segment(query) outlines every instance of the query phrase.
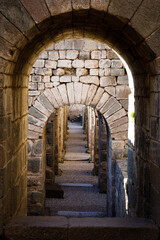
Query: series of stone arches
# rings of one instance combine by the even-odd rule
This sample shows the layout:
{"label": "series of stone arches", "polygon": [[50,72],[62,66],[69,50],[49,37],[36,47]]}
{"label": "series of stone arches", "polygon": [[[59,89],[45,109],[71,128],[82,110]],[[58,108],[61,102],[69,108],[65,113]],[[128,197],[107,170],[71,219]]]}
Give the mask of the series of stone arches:
{"label": "series of stone arches", "polygon": [[26,175],[27,167],[26,163],[27,149],[27,114],[28,110],[27,99],[27,92],[29,73],[34,62],[37,57],[51,42],[73,37],[82,37],[96,39],[107,44],[117,51],[125,60],[128,64],[133,74],[135,89],[135,118],[136,122],[135,129],[136,134],[135,145],[130,151],[132,170],[129,174],[130,183],[129,186],[129,197],[130,207],[135,215],[152,218],[159,224],[160,222],[158,209],[160,190],[154,176],[156,171],[159,178],[159,78],[160,71],[159,66],[160,59],[159,56],[159,32],[160,20],[159,16],[160,2],[155,0],[153,8],[153,2],[149,0],[131,2],[111,0],[110,2],[106,1],[86,1],[66,0],[65,2],[48,0],[44,1],[19,1],[1,1],[0,6],[1,12],[0,17],[1,21],[0,42],[1,49],[0,62],[0,66],[1,100],[0,104],[1,116],[1,169],[0,198],[2,202],[0,223],[2,228],[2,224],[12,216],[26,214],[26,200],[27,196],[26,185]]}

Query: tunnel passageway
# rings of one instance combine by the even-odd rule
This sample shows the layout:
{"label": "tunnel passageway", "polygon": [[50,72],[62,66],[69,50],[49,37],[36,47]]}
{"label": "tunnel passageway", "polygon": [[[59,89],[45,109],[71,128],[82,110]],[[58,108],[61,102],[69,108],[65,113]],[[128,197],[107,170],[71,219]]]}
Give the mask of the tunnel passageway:
{"label": "tunnel passageway", "polygon": [[64,158],[64,162],[59,164],[59,166],[62,171],[62,175],[56,177],[56,183],[60,184],[64,192],[64,199],[46,199],[46,207],[50,209],[50,214],[53,215],[76,216],[105,216],[106,206],[106,194],[99,193],[98,184],[98,177],[93,175],[93,170],[94,164],[90,160],[90,154],[86,152],[87,148],[87,144],[86,137],[84,133],[83,128],[79,122],[72,122],[68,121],[68,137],[66,143],[66,152]]}

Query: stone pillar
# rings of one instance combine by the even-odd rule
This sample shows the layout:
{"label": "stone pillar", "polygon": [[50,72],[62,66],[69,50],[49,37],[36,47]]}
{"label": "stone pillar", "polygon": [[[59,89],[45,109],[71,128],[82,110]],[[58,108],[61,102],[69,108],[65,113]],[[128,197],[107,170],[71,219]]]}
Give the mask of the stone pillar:
{"label": "stone pillar", "polygon": [[98,176],[99,166],[99,153],[98,144],[99,138],[98,134],[99,130],[99,123],[98,114],[99,113],[95,112],[95,150],[94,165],[94,174]]}
{"label": "stone pillar", "polygon": [[59,146],[59,121],[58,112],[60,110],[57,110],[57,111],[54,115],[53,124],[53,149],[54,163],[54,167],[55,175],[58,175],[58,162]]}
{"label": "stone pillar", "polygon": [[91,108],[91,121],[92,119],[91,124],[91,160],[94,164],[95,158],[95,112],[93,108]]}

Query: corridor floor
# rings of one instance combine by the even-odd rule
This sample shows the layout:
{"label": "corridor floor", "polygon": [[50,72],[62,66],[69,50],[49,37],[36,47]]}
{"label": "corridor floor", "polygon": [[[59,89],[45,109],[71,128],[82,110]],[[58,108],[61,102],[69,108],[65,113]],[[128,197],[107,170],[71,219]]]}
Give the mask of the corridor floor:
{"label": "corridor floor", "polygon": [[98,177],[92,174],[93,167],[93,163],[90,162],[90,154],[86,153],[87,148],[86,147],[87,142],[84,134],[83,133],[83,129],[80,123],[74,123],[68,122],[68,128],[69,126],[68,134],[68,138],[66,142],[66,150],[65,159],[64,163],[59,163],[59,167],[62,171],[62,176],[56,176],[56,183],[60,184],[64,192],[64,199],[46,199],[46,208],[48,208],[50,212],[50,215],[79,216],[105,216],[106,206],[106,194],[99,193],[98,188]]}

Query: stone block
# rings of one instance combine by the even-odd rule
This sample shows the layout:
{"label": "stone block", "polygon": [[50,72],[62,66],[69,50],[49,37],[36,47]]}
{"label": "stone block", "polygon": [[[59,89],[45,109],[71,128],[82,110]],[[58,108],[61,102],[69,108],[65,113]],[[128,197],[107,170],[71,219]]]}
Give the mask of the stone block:
{"label": "stone block", "polygon": [[51,76],[52,74],[52,69],[48,68],[43,68],[44,75],[48,75]]}
{"label": "stone block", "polygon": [[52,89],[51,90],[51,91],[53,95],[56,100],[56,101],[58,104],[58,106],[62,106],[63,104],[62,98],[59,92],[57,87],[56,87]]}
{"label": "stone block", "polygon": [[48,117],[50,116],[50,112],[38,101],[36,100],[33,105],[34,107],[35,108],[40,111],[40,112],[44,114]]}
{"label": "stone block", "polygon": [[155,141],[151,140],[149,146],[149,156],[152,161],[159,166],[160,166],[160,150],[159,152],[160,147],[160,143],[157,141]]}
{"label": "stone block", "polygon": [[58,51],[51,51],[50,50],[48,59],[51,60],[58,60],[59,58],[59,56]]}
{"label": "stone block", "polygon": [[100,99],[100,100],[97,105],[96,108],[98,110],[102,108],[105,103],[106,103],[109,98],[110,97],[108,93],[104,92],[101,98]]}
{"label": "stone block", "polygon": [[82,83],[78,82],[75,82],[74,85],[75,101],[76,104],[80,104],[81,103],[82,89]]}
{"label": "stone block", "polygon": [[35,73],[37,75],[44,75],[44,73],[43,68],[36,68],[34,69],[32,68],[34,71],[35,72],[31,71],[33,73],[29,73],[31,74]]}
{"label": "stone block", "polygon": [[42,53],[41,54],[39,57],[39,59],[47,59],[48,57],[48,53],[49,52],[45,51]]}
{"label": "stone block", "polygon": [[53,87],[53,83],[45,83],[45,88],[52,88]]}
{"label": "stone block", "polygon": [[122,124],[122,125],[111,129],[111,133],[117,133],[125,131],[129,130],[128,129],[128,123],[126,123]]}
{"label": "stone block", "polygon": [[56,87],[60,85],[60,82],[53,82],[53,87]]}
{"label": "stone block", "polygon": [[32,78],[32,82],[41,82],[41,78],[43,77],[40,76],[32,76],[31,80]]}
{"label": "stone block", "polygon": [[[57,61],[51,60],[46,60],[45,63],[45,67],[47,68],[56,69],[57,67]],[[58,60],[58,62],[59,62],[59,61]]]}
{"label": "stone block", "polygon": [[105,91],[111,95],[115,97],[115,87],[105,87]]}
{"label": "stone block", "polygon": [[128,99],[123,99],[119,101],[121,104],[125,109],[126,110],[128,111]]}
{"label": "stone block", "polygon": [[107,118],[113,114],[117,111],[122,108],[121,104],[117,101],[110,109],[105,112],[104,117]]}
{"label": "stone block", "polygon": [[32,90],[37,90],[37,83],[35,82],[29,82],[29,89]]}
{"label": "stone block", "polygon": [[58,86],[58,89],[59,91],[64,104],[64,105],[68,105],[68,98],[67,94],[66,85],[64,84],[60,84],[62,85]]}
{"label": "stone block", "polygon": [[60,52],[59,50],[59,58],[61,59],[65,59],[66,57],[66,51],[61,50]]}
{"label": "stone block", "polygon": [[102,77],[105,75],[105,69],[99,69],[99,76]]}
{"label": "stone block", "polygon": [[[58,76],[52,76],[51,79],[52,82],[59,82],[60,81],[60,77]],[[57,71],[56,69],[55,71]]]}
{"label": "stone block", "polygon": [[83,49],[84,45],[84,40],[82,39],[74,39],[73,44],[73,49],[78,50],[79,50]]}
{"label": "stone block", "polygon": [[31,196],[31,203],[35,204],[36,203],[41,203],[42,204],[43,203],[43,199],[44,197],[42,192],[32,191]]}
{"label": "stone block", "polygon": [[38,101],[42,103],[42,104],[50,113],[54,112],[54,107],[53,106],[45,95],[44,93],[42,94],[38,97]]}
{"label": "stone block", "polygon": [[98,68],[98,60],[85,60],[85,68],[90,68],[88,69],[94,68]]}
{"label": "stone block", "polygon": [[110,68],[106,68],[104,69],[105,73],[105,76],[107,76],[111,75],[111,69]]}
{"label": "stone block", "polygon": [[128,99],[128,95],[130,94],[130,90],[128,86],[116,86],[116,95],[117,99]]}
{"label": "stone block", "polygon": [[63,82],[67,83],[65,82],[71,82],[71,76],[67,75],[62,76],[60,78],[60,82],[65,83]]}
{"label": "stone block", "polygon": [[108,59],[101,59],[99,62],[99,67],[102,68],[109,68],[111,65],[111,61]]}
{"label": "stone block", "polygon": [[57,76],[61,76],[65,74],[65,70],[62,68],[58,68],[55,70],[53,70],[53,74]]}
{"label": "stone block", "polygon": [[89,88],[86,100],[86,105],[90,105],[93,98],[96,93],[97,89],[97,86],[93,84],[91,84]]}
{"label": "stone block", "polygon": [[29,171],[33,173],[38,173],[40,171],[41,161],[42,161],[40,157],[29,157],[28,160],[28,171]]}
{"label": "stone block", "polygon": [[126,75],[124,76],[118,76],[117,80],[117,84],[119,84],[123,85],[124,83],[124,85],[129,84],[128,80],[128,76]]}
{"label": "stone block", "polygon": [[99,85],[99,78],[97,76],[93,76],[87,75],[89,76],[81,76],[80,78],[80,82],[85,83],[89,83],[87,84],[92,83],[96,85]]}
{"label": "stone block", "polygon": [[58,60],[58,67],[63,68],[72,68],[71,61],[72,60]]}
{"label": "stone block", "polygon": [[111,105],[114,105],[117,101],[114,97],[110,97],[108,100],[100,110],[100,112],[104,113],[105,112],[113,106]]}
{"label": "stone block", "polygon": [[90,58],[90,51],[81,50],[79,53],[79,59],[83,59],[86,60]]}
{"label": "stone block", "polygon": [[28,115],[28,123],[31,124],[38,126],[40,126],[42,129],[44,127],[45,123],[42,121],[36,118],[31,115]]}
{"label": "stone block", "polygon": [[99,74],[99,70],[97,69],[90,69],[90,75],[94,76],[98,76]]}
{"label": "stone block", "polygon": [[119,76],[126,75],[125,70],[123,68],[119,69],[112,69],[111,67],[111,76]]}
{"label": "stone block", "polygon": [[89,87],[89,85],[87,84],[82,84],[82,91],[81,100],[81,104],[85,104],[86,100]]}
{"label": "stone block", "polygon": [[33,131],[40,133],[44,132],[43,131],[43,128],[42,128],[38,126],[36,126],[32,124],[28,124],[28,130]]}
{"label": "stone block", "polygon": [[33,145],[33,141],[29,140],[28,141],[28,153],[30,156],[32,149]]}
{"label": "stone block", "polygon": [[116,77],[110,76],[104,76],[106,77],[101,77],[100,80],[100,86],[102,87],[111,86],[109,85],[115,86],[116,84]]}
{"label": "stone block", "polygon": [[50,76],[43,76],[42,81],[42,82],[47,83],[45,82],[50,82]]}
{"label": "stone block", "polygon": [[125,123],[128,123],[128,117],[126,116],[124,117],[123,117],[115,121],[111,124],[110,123],[110,128],[117,127]]}
{"label": "stone block", "polygon": [[78,77],[81,76],[88,75],[88,70],[84,68],[77,68],[76,70],[76,74]]}
{"label": "stone block", "polygon": [[112,140],[112,149],[124,149],[125,145],[125,141],[122,141]]}
{"label": "stone block", "polygon": [[34,117],[39,119],[43,121],[47,121],[47,117],[43,114],[39,112],[36,108],[32,107],[31,107],[28,112],[28,113]]}
{"label": "stone block", "polygon": [[71,39],[67,39],[64,41],[65,47],[65,49],[72,49],[73,44],[73,40]]}
{"label": "stone block", "polygon": [[121,60],[112,60],[111,63],[111,67],[114,68],[122,68],[123,64],[122,64]]}
{"label": "stone block", "polygon": [[79,81],[79,77],[77,76],[72,76],[72,81],[74,82],[78,82]]}
{"label": "stone block", "polygon": [[110,59],[119,59],[118,55],[111,49],[108,49],[107,52],[107,58]]}
{"label": "stone block", "polygon": [[78,58],[78,51],[76,50],[67,50],[66,57],[68,59],[74,59]]}
{"label": "stone block", "polygon": [[61,41],[55,44],[55,50],[64,50],[65,48],[65,46],[64,41]]}
{"label": "stone block", "polygon": [[107,55],[106,50],[102,50],[101,53],[101,57],[102,59],[106,59]]}
{"label": "stone block", "polygon": [[104,89],[99,87],[92,101],[91,106],[94,107],[96,106],[102,96],[102,95],[104,91]]}
{"label": "stone block", "polygon": [[95,51],[92,51],[91,54],[91,59],[101,59],[101,51],[97,51],[99,50]]}
{"label": "stone block", "polygon": [[40,59],[36,60],[36,61],[33,66],[33,67],[37,68],[41,68],[44,67],[44,60],[41,60]]}
{"label": "stone block", "polygon": [[119,110],[111,116],[107,118],[108,123],[110,124],[114,121],[123,117],[127,115],[126,111],[123,109],[123,108]]}
{"label": "stone block", "polygon": [[87,39],[85,39],[84,45],[84,49],[87,50],[96,50],[98,47],[98,43],[94,41]]}
{"label": "stone block", "polygon": [[75,68],[83,68],[84,66],[84,60],[82,60],[76,59],[78,60],[74,60],[72,63],[72,66]]}
{"label": "stone block", "polygon": [[105,45],[101,43],[98,43],[98,49],[103,50],[105,49]]}
{"label": "stone block", "polygon": [[82,1],[76,0],[72,0],[72,6],[74,10],[80,10],[89,9],[90,7],[90,1],[88,0],[80,0]]}
{"label": "stone block", "polygon": [[42,139],[34,141],[33,148],[33,154],[37,155],[41,155],[42,153]]}
{"label": "stone block", "polygon": [[68,99],[70,104],[74,104],[74,88],[73,83],[67,83],[67,87]]}

